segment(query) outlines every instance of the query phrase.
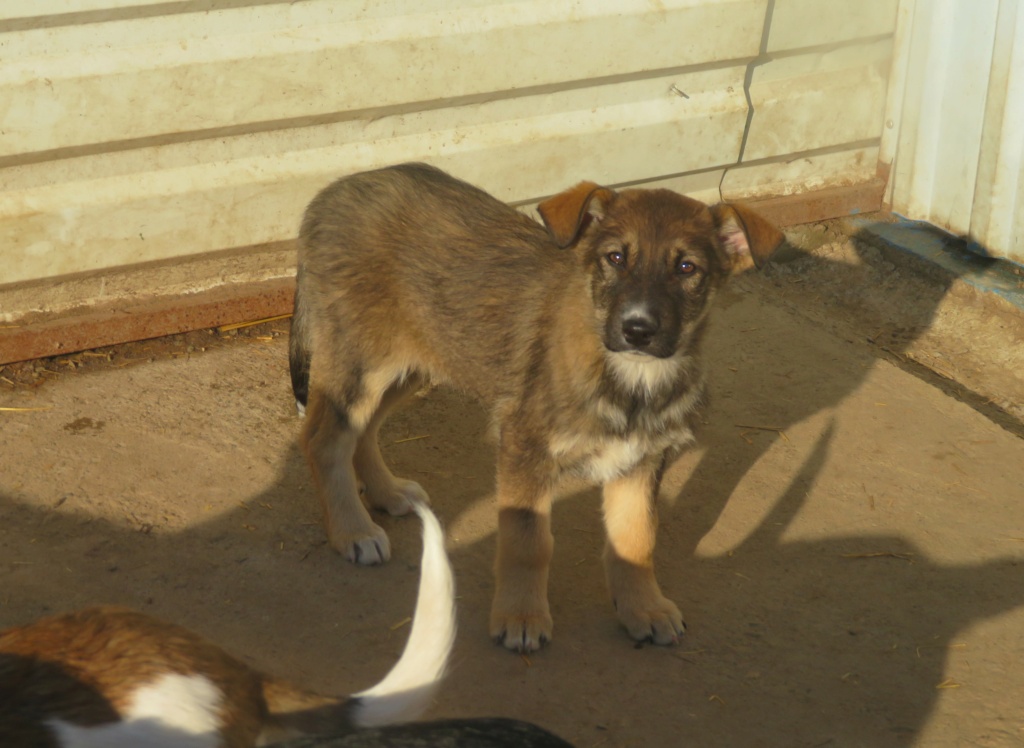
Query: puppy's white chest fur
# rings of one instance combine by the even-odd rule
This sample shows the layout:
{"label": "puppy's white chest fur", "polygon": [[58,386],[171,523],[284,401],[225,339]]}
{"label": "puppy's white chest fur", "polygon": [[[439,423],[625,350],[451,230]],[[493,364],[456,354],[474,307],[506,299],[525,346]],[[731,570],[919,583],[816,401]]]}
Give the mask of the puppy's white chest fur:
{"label": "puppy's white chest fur", "polygon": [[578,435],[563,435],[553,439],[550,445],[551,454],[570,472],[595,483],[606,483],[628,472],[638,464],[650,451],[650,445],[647,440],[635,435],[624,437],[609,437],[598,439],[588,439]]}
{"label": "puppy's white chest fur", "polygon": [[633,468],[647,453],[646,445],[642,445],[640,439],[632,437],[623,439],[609,439],[598,446],[590,457],[585,460],[578,469],[589,480],[601,483],[605,483],[619,477]]}

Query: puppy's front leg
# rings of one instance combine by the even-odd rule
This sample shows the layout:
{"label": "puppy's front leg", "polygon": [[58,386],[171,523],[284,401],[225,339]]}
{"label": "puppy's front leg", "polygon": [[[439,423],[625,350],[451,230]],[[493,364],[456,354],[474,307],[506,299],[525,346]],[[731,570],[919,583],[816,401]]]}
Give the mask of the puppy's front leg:
{"label": "puppy's front leg", "polygon": [[496,590],[490,620],[490,636],[509,649],[522,652],[535,651],[551,638],[553,625],[547,598],[548,573],[553,550],[553,539],[550,528],[552,493],[548,466],[538,464],[534,456],[540,453],[511,448],[503,443],[498,462],[497,495],[499,509],[496,569]]}
{"label": "puppy's front leg", "polygon": [[653,557],[658,522],[656,501],[660,478],[660,468],[656,462],[639,465],[634,471],[606,484],[603,490],[603,505],[607,539],[604,560],[609,588],[618,616],[633,638],[665,645],[676,643],[685,628],[680,611],[676,605],[662,595],[654,574]]}

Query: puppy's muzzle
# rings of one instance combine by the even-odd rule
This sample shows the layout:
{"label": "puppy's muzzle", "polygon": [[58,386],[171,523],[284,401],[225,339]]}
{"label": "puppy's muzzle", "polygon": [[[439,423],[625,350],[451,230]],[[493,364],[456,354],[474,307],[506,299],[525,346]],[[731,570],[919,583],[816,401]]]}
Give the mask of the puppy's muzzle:
{"label": "puppy's muzzle", "polygon": [[645,300],[626,304],[606,319],[605,344],[611,352],[636,354],[641,357],[665,358],[670,357],[676,352],[679,333],[679,321],[676,315],[654,303]]}
{"label": "puppy's muzzle", "polygon": [[633,349],[639,352],[647,352],[646,348],[650,347],[661,327],[660,320],[653,314],[646,310],[633,310],[621,321],[621,330],[624,341]]}

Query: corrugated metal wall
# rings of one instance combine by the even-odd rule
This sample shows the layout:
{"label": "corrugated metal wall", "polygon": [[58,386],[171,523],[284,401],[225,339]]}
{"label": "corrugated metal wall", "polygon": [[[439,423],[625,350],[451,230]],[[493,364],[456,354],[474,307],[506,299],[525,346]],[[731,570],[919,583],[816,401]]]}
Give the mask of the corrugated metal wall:
{"label": "corrugated metal wall", "polygon": [[481,185],[508,202],[529,203],[585,178],[613,185],[659,181],[707,199],[787,194],[811,188],[864,182],[875,177],[897,0],[519,0],[457,0],[303,1],[7,0],[0,13],[0,286],[291,239],[305,204],[319,188],[340,174],[403,160],[427,160]]}
{"label": "corrugated metal wall", "polygon": [[1024,263],[1024,35],[1024,12],[1016,0],[979,3],[971,0],[902,0],[896,57],[883,154],[883,160],[892,163],[891,194],[892,209],[911,218],[925,220],[971,239],[985,253]]}

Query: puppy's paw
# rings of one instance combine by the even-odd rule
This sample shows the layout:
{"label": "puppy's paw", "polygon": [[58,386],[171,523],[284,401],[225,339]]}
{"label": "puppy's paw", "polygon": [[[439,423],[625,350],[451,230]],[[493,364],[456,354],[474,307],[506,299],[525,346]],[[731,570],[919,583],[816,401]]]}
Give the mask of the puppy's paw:
{"label": "puppy's paw", "polygon": [[677,606],[669,600],[660,595],[646,600],[626,601],[622,600],[616,601],[616,609],[620,620],[633,638],[639,641],[652,642],[659,645],[675,645],[686,629],[682,616]]}
{"label": "puppy's paw", "polygon": [[426,492],[416,481],[396,478],[389,490],[367,491],[367,501],[373,508],[386,511],[393,516],[399,516],[407,514],[413,510],[413,500],[430,505],[430,500]]}
{"label": "puppy's paw", "polygon": [[373,523],[370,533],[361,535],[340,534],[331,538],[331,545],[345,556],[348,561],[361,565],[377,565],[385,563],[390,559],[391,553],[390,542],[384,530]]}
{"label": "puppy's paw", "polygon": [[492,638],[498,643],[510,650],[522,653],[537,651],[545,644],[551,640],[553,625],[552,617],[545,610],[536,613],[506,614],[492,613],[490,631]]}

